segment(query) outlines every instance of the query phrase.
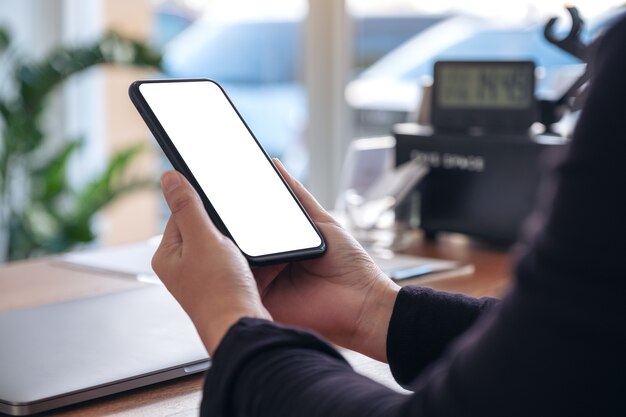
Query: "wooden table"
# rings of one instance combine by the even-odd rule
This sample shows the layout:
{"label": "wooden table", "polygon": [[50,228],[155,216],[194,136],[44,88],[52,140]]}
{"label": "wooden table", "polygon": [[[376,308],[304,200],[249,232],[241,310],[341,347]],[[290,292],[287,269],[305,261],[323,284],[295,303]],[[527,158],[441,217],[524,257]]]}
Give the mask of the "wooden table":
{"label": "wooden table", "polygon": [[[85,270],[60,267],[57,258],[48,258],[39,260],[20,262],[0,268],[0,312],[57,302],[147,285],[133,279]],[[446,236],[433,243],[418,239],[405,251],[415,255],[454,260],[474,264],[475,270],[470,274],[414,283],[445,291],[465,293],[474,296],[500,296],[506,289],[510,281],[510,256],[504,251],[481,247],[457,236]],[[111,415],[130,416],[197,416],[201,398],[202,376],[196,375],[71,406],[46,414],[56,416],[107,416]],[[343,350],[344,354],[357,371],[395,389],[400,389],[392,378],[386,365],[354,352]]]}

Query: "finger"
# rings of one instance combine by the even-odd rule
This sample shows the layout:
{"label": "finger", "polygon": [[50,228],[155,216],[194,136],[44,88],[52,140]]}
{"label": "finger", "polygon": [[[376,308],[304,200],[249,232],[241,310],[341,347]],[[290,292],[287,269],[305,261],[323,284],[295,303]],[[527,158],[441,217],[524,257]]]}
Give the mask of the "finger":
{"label": "finger", "polygon": [[273,157],[273,162],[279,171],[307,212],[315,221],[334,221],[331,215],[319,204],[315,198],[300,182],[290,175],[282,164],[279,159]]}
{"label": "finger", "polygon": [[223,236],[210,219],[197,193],[182,174],[172,170],[164,173],[161,179],[161,184],[164,196],[169,207],[172,213],[172,218],[176,225],[183,241],[206,240],[206,233],[220,239]]}

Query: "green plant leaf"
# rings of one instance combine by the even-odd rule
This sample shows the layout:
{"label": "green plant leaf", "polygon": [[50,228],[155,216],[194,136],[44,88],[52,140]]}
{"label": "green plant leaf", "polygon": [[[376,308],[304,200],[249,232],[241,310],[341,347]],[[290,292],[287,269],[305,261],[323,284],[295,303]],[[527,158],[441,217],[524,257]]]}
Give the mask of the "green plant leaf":
{"label": "green plant leaf", "polygon": [[11,37],[7,29],[3,27],[0,27],[0,53],[5,51],[9,46],[11,42]]}
{"label": "green plant leaf", "polygon": [[[41,183],[39,193],[43,201],[48,201],[53,199],[64,191],[67,191],[67,169],[70,158],[82,144],[82,140],[74,140],[68,142],[46,163],[37,169],[33,171],[33,178]],[[36,187],[38,184],[34,184]]]}
{"label": "green plant leaf", "polygon": [[9,218],[8,231],[11,238],[10,242],[9,251],[6,257],[10,260],[15,260],[29,257],[34,250],[39,247],[36,237],[35,237],[27,226],[27,223],[24,218],[24,213]]}
{"label": "green plant leaf", "polygon": [[128,167],[146,148],[143,144],[131,146],[119,152],[112,157],[105,171],[93,180],[82,190],[78,194],[77,198],[78,206],[76,214],[76,218],[85,219],[91,218],[94,214],[106,205],[123,194],[141,188],[145,188],[155,184],[155,182],[142,179],[140,180],[128,180],[128,182],[122,182],[122,179]]}
{"label": "green plant leaf", "polygon": [[139,42],[123,38],[113,33],[109,33],[99,42],[87,47],[68,49],[59,49],[51,53],[43,62],[27,65],[22,65],[17,71],[18,86],[24,110],[31,115],[41,113],[43,101],[55,86],[70,76],[95,65],[106,63],[121,65],[160,67],[162,58],[159,53]]}
{"label": "green plant leaf", "polygon": [[104,58],[107,62],[126,65],[145,66],[160,68],[162,63],[162,55],[152,48],[141,42],[124,38],[114,32],[109,32],[100,44],[100,50]]}

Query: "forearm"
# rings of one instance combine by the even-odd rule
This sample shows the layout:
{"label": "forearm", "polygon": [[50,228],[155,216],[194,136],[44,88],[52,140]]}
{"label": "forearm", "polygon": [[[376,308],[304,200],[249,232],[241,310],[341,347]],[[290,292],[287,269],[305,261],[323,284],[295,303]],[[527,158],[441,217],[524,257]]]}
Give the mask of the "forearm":
{"label": "forearm", "polygon": [[[353,416],[418,417],[482,415],[487,416],[570,415],[620,415],[624,413],[606,413],[615,403],[620,387],[618,382],[623,374],[622,346],[613,346],[602,355],[593,355],[594,345],[580,342],[592,340],[591,333],[572,333],[566,338],[558,331],[563,324],[562,318],[546,314],[551,305],[537,305],[536,295],[517,290],[513,295],[503,302],[500,311],[487,314],[411,384],[414,394],[402,395],[355,373],[334,349],[310,333],[282,327],[266,321],[245,319],[233,326],[216,352],[213,365],[207,375],[201,412],[201,416],[264,417]],[[588,366],[571,366],[587,361]],[[593,375],[603,375],[602,379],[594,380]],[[585,395],[590,389],[593,395]]]}
{"label": "forearm", "polygon": [[468,329],[483,312],[498,302],[493,298],[478,299],[458,294],[451,294],[418,287],[406,287],[402,289],[386,277],[371,281],[375,283],[368,292],[363,303],[355,329],[349,338],[331,341],[380,361],[390,363],[395,376],[403,383],[407,382],[423,368],[438,357],[446,346],[455,338]]}
{"label": "forearm", "polygon": [[392,416],[397,415],[407,397],[378,384],[373,381],[354,372],[346,361],[330,346],[311,334],[258,320],[244,319],[232,328],[215,354],[213,367],[207,375],[201,415],[206,416],[297,416],[301,417],[312,416]]}

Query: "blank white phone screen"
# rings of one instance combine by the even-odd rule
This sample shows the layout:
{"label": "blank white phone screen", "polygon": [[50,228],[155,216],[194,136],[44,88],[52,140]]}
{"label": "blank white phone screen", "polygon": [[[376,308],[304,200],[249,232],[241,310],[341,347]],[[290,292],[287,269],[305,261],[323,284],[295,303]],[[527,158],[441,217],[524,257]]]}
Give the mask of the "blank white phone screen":
{"label": "blank white phone screen", "polygon": [[319,247],[321,239],[268,160],[220,88],[214,83],[206,81],[147,83],[139,85],[140,92],[187,165],[242,252],[253,257]]}

